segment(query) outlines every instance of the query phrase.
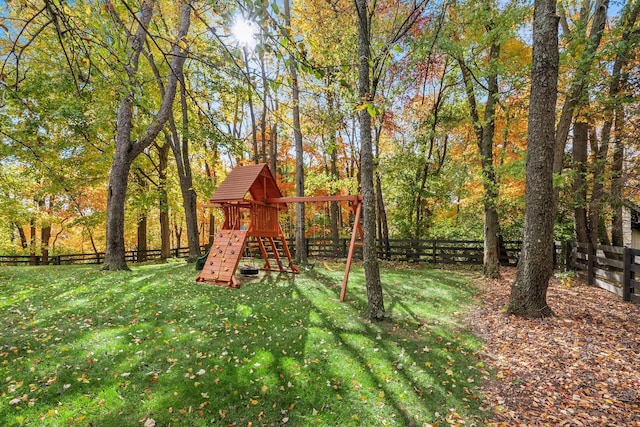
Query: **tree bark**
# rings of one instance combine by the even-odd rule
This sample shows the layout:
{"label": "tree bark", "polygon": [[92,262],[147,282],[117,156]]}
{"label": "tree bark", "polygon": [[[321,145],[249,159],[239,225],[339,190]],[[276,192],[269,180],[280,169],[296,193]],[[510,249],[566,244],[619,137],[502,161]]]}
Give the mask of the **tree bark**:
{"label": "tree bark", "polygon": [[[500,52],[500,44],[492,43],[490,47],[489,58],[490,62],[489,67],[491,71],[487,78],[487,91],[484,115],[484,121],[480,120],[471,73],[464,60],[458,59],[460,65],[472,119],[478,147],[480,153],[483,179],[484,235],[483,266],[483,276],[489,278],[497,278],[501,275],[499,269],[498,242],[499,221],[497,208],[498,194],[498,186],[493,157],[493,151],[495,131],[495,111],[497,98],[499,93],[497,68]],[[491,26],[486,26],[488,32]]]}
{"label": "tree bark", "polygon": [[552,208],[554,203],[553,182],[553,162],[555,138],[555,114],[559,60],[558,43],[558,20],[555,0],[534,0],[533,45],[531,75],[531,89],[528,124],[525,205],[525,219],[523,245],[515,279],[511,287],[511,292],[507,312],[521,316],[530,317],[545,317],[553,314],[547,303],[548,282],[553,270],[553,235],[554,213]]}
{"label": "tree bark", "polygon": [[[325,93],[327,101],[327,106],[329,121],[329,145],[328,149],[329,155],[329,173],[332,181],[337,182],[340,178],[338,167],[338,146],[337,142],[338,136],[338,131],[336,121],[336,111],[335,94],[331,87],[333,81],[330,72],[325,80]],[[338,202],[332,201],[330,204],[330,233],[334,250],[334,256],[338,255],[340,250],[338,246],[340,218],[340,207]],[[338,194],[334,190],[331,195]]]}
{"label": "tree bark", "polygon": [[499,92],[498,83],[498,77],[496,68],[500,53],[500,45],[493,43],[490,49],[491,72],[488,77],[488,93],[485,107],[483,131],[480,148],[482,168],[484,181],[484,194],[483,198],[484,210],[484,242],[483,273],[486,278],[496,278],[500,277],[498,250],[498,233],[499,227],[497,206],[498,196],[498,184],[494,165],[493,152],[495,129],[495,106]]}
{"label": "tree bark", "polygon": [[361,188],[363,199],[363,230],[364,234],[363,249],[364,266],[368,305],[368,315],[371,320],[378,321],[384,320],[386,315],[384,305],[376,247],[376,201],[373,180],[374,172],[372,138],[371,127],[371,117],[365,105],[373,102],[370,81],[370,18],[368,8],[368,0],[355,0],[357,15],[358,33],[359,81],[358,88],[361,107],[358,115],[360,127],[361,153]]}
{"label": "tree bark", "polygon": [[24,228],[17,223],[14,223],[14,225],[18,231],[20,239],[20,243],[22,248],[25,249],[28,247],[28,242]]}
{"label": "tree bark", "polygon": [[31,217],[30,222],[30,238],[29,245],[30,265],[37,265],[36,252],[37,247],[36,240],[37,240],[36,231],[35,219]]}
{"label": "tree bark", "polygon": [[136,75],[138,70],[139,58],[144,47],[147,31],[153,12],[154,1],[148,0],[142,3],[140,15],[137,19],[137,31],[130,39],[129,61],[126,67],[128,76],[128,89],[121,100],[117,116],[116,146],[110,174],[107,201],[106,240],[105,260],[103,266],[104,270],[128,270],[125,258],[124,227],[126,194],[132,161],[146,148],[150,146],[170,116],[175,96],[178,79],[175,70],[182,70],[186,57],[180,46],[189,31],[191,7],[188,2],[183,3],[176,41],[173,46],[170,72],[167,82],[167,88],[156,118],[146,129],[137,141],[133,142],[131,138],[135,95],[133,88],[137,87]]}
{"label": "tree bark", "polygon": [[[169,142],[167,142],[161,146],[158,146],[159,163],[158,167],[159,183],[159,207],[158,205],[159,213],[160,232],[161,242],[161,259],[165,260],[171,257],[171,241],[169,217],[169,210],[167,190],[167,172],[168,164]],[[168,140],[168,135],[165,135]]]}
{"label": "tree bark", "polygon": [[[595,54],[600,43],[606,22],[609,0],[597,0],[595,12],[587,41],[580,59],[568,92],[565,99],[557,126],[553,165],[553,172],[558,175],[562,172],[564,164],[564,152],[568,134],[577,107],[581,104],[581,100],[588,83],[588,79],[591,68],[596,56]],[[559,190],[555,190],[554,195],[554,213],[558,200]],[[587,20],[587,15],[581,18]]]}
{"label": "tree bark", "polygon": [[588,124],[583,121],[575,121],[573,132],[574,133],[572,149],[572,168],[574,173],[572,186],[573,192],[575,235],[577,242],[582,243],[588,243],[590,240],[587,219],[587,181],[586,183],[587,164]]}
{"label": "tree bark", "polygon": [[147,260],[148,243],[147,236],[147,231],[148,217],[146,213],[142,213],[138,218],[137,231],[137,262],[143,262]]}
{"label": "tree bark", "polygon": [[[304,196],[304,179],[305,177],[303,156],[304,154],[300,121],[299,98],[299,86],[295,58],[293,54],[289,58],[289,69],[291,78],[292,98],[293,105],[292,107],[294,138],[296,162],[296,196],[300,197]],[[305,240],[305,207],[303,202],[296,203],[295,243],[295,262],[303,266],[307,264],[307,254]],[[290,28],[291,22],[289,0],[284,0],[284,5],[286,24],[287,28]]]}
{"label": "tree bark", "polygon": [[42,227],[41,230],[41,262],[43,265],[47,265],[49,261],[49,244],[51,236],[51,225],[49,224]]}
{"label": "tree bark", "polygon": [[627,84],[628,78],[628,72],[624,71],[630,60],[630,50],[635,44],[629,42],[633,35],[635,24],[640,14],[640,0],[634,3],[629,2],[623,11],[620,23],[623,29],[620,44],[623,48],[618,52],[613,68],[612,80],[609,87],[609,109],[614,109],[614,141],[615,145],[612,162],[611,196],[610,203],[613,213],[611,226],[612,234],[612,244],[616,246],[624,246],[622,217],[624,178],[623,173],[625,148],[624,141],[625,112],[620,95]]}
{"label": "tree bark", "polygon": [[179,178],[187,231],[187,239],[189,251],[188,261],[193,262],[201,256],[200,249],[197,216],[197,195],[193,187],[193,179],[189,153],[189,129],[188,110],[184,74],[178,69],[180,85],[180,93],[182,116],[182,139],[178,133],[174,119],[170,119],[173,137],[171,147],[174,154]]}
{"label": "tree bark", "polygon": [[624,158],[624,144],[623,140],[624,114],[624,108],[620,107],[616,110],[615,127],[615,147],[613,152],[612,165],[612,172],[610,196],[611,198],[610,202],[612,210],[611,235],[611,242],[613,246],[624,246],[623,219],[623,198],[624,178],[623,174]]}

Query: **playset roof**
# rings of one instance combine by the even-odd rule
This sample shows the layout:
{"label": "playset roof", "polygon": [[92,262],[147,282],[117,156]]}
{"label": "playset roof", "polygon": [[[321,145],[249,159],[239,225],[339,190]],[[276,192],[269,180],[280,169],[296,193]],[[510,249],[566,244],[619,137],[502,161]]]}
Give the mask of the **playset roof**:
{"label": "playset roof", "polygon": [[277,185],[276,181],[266,163],[252,165],[235,167],[224,181],[220,185],[214,194],[209,198],[211,203],[225,203],[253,200],[258,201],[262,201],[273,198],[281,198],[282,194]]}

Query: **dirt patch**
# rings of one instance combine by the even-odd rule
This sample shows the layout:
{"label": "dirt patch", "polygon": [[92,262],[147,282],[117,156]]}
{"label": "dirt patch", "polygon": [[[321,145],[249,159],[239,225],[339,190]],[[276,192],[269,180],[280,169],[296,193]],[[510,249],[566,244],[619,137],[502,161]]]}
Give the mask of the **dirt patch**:
{"label": "dirt patch", "polygon": [[548,302],[556,316],[544,319],[524,319],[504,314],[503,308],[507,303],[515,269],[504,269],[500,280],[483,280],[478,283],[482,307],[469,315],[470,328],[485,341],[484,359],[495,375],[481,390],[486,400],[485,404],[494,414],[489,424],[493,426],[543,426],[552,425],[575,426],[640,426],[640,306],[622,301],[621,297],[606,291],[574,280],[570,283],[552,277],[548,293]]}

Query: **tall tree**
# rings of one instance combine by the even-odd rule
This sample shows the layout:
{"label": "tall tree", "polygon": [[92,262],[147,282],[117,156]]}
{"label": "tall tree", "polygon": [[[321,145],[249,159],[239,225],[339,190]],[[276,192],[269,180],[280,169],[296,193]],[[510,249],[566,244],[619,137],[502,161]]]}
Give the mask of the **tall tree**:
{"label": "tall tree", "polygon": [[[500,53],[500,45],[498,40],[493,40],[490,46],[487,82],[487,90],[483,120],[481,120],[476,99],[472,74],[464,59],[459,58],[458,61],[461,69],[477,143],[480,152],[484,192],[483,198],[484,210],[484,242],[483,273],[486,278],[499,278],[498,239],[499,225],[497,205],[498,197],[498,186],[493,157],[495,129],[495,114],[497,99],[499,95],[498,88],[498,77],[497,64]],[[487,24],[487,31],[491,32],[493,24]]]}
{"label": "tall tree", "polygon": [[553,315],[547,303],[547,294],[548,284],[553,268],[553,235],[554,213],[552,207],[554,202],[553,181],[553,162],[555,138],[555,113],[559,62],[558,39],[558,24],[559,18],[556,14],[556,0],[534,0],[533,42],[527,146],[525,216],[523,244],[515,279],[512,285],[507,312],[526,317],[543,317]]}
{"label": "tall tree", "polygon": [[371,54],[370,49],[370,26],[372,14],[369,9],[367,0],[355,0],[358,30],[358,60],[359,79],[358,90],[361,107],[359,113],[361,152],[361,188],[363,199],[363,230],[364,234],[363,249],[364,266],[368,304],[369,319],[379,321],[385,318],[385,312],[381,282],[377,257],[376,232],[376,201],[373,182],[374,172],[371,121],[371,116],[367,107],[373,100],[371,92],[370,71]]}
{"label": "tall tree", "polygon": [[[564,152],[570,127],[577,108],[584,103],[585,95],[588,85],[590,72],[596,57],[596,52],[601,41],[606,22],[609,0],[597,0],[589,34],[586,38],[582,53],[579,57],[577,67],[564,102],[560,116],[557,121],[556,140],[555,144],[553,172],[558,175],[562,172],[564,164]],[[582,8],[580,19],[585,22],[579,28],[586,28],[586,23],[589,19],[589,8]],[[566,18],[563,14],[562,28],[568,32]],[[558,189],[554,195],[554,212],[558,199]]]}
{"label": "tall tree", "polygon": [[619,246],[624,246],[622,210],[623,206],[624,170],[625,137],[625,107],[623,102],[625,91],[629,78],[628,65],[634,51],[639,50],[640,40],[640,31],[636,25],[640,12],[640,1],[628,2],[622,13],[619,25],[621,32],[618,51],[614,62],[606,107],[606,119],[614,121],[614,148],[611,168],[612,172],[610,199],[612,214],[611,229],[612,245]]}
{"label": "tall tree", "polygon": [[[116,145],[110,173],[107,202],[106,245],[105,261],[102,269],[109,270],[119,270],[128,269],[125,258],[124,227],[126,193],[131,165],[134,159],[153,143],[156,137],[170,117],[178,83],[178,70],[182,70],[186,57],[184,50],[186,46],[185,40],[190,26],[191,6],[187,1],[182,5],[176,38],[173,45],[171,58],[165,93],[155,119],[136,140],[132,140],[133,118],[140,56],[144,47],[149,25],[153,14],[154,0],[143,0],[137,21],[136,32],[129,36],[128,57],[125,66],[128,81],[121,100],[117,115]],[[117,21],[121,22],[120,17],[116,14],[115,9],[111,8],[112,13]],[[123,30],[128,27],[122,25]]]}
{"label": "tall tree", "polygon": [[[293,125],[295,152],[296,176],[295,180],[296,196],[300,197],[304,195],[304,156],[302,136],[300,120],[300,106],[299,85],[296,64],[296,59],[293,53],[289,56],[289,68],[291,80]],[[307,255],[305,241],[305,204],[299,201],[296,206],[295,239],[295,260],[299,265],[307,265]],[[287,36],[290,36],[291,22],[291,17],[289,0],[284,0],[285,23],[287,31]]]}

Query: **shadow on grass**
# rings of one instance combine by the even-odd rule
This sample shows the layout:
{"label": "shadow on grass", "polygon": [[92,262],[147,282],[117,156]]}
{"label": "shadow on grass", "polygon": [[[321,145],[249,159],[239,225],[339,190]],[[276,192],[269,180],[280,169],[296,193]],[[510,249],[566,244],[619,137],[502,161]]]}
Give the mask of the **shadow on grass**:
{"label": "shadow on grass", "polygon": [[470,336],[450,326],[451,302],[464,296],[460,282],[442,283],[430,302],[442,304],[442,310],[432,307],[420,288],[421,275],[384,272],[385,296],[393,321],[373,325],[363,319],[366,302],[361,268],[352,273],[347,304],[338,303],[342,273],[316,269],[298,276],[263,273],[258,279],[244,280],[241,290],[195,283],[190,265],[167,264],[138,267],[132,272],[103,273],[94,267],[13,268],[1,272],[0,307],[9,314],[3,320],[4,331],[0,337],[0,374],[8,381],[0,402],[0,418],[8,425],[95,425],[104,426],[141,425],[150,417],[159,425],[311,425],[406,425],[442,422],[448,417],[462,416],[471,425],[477,418],[477,402],[471,383],[480,377],[472,352],[477,344]]}

